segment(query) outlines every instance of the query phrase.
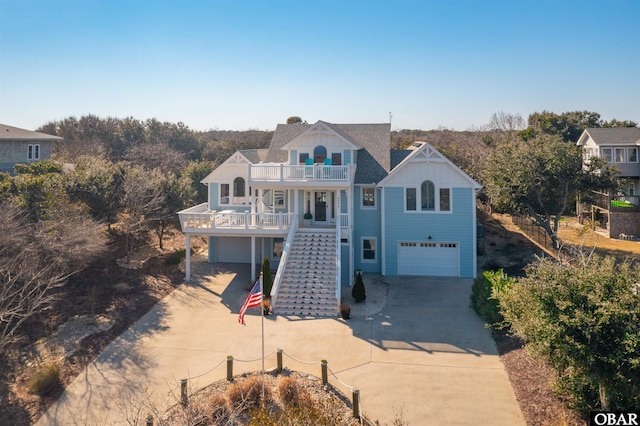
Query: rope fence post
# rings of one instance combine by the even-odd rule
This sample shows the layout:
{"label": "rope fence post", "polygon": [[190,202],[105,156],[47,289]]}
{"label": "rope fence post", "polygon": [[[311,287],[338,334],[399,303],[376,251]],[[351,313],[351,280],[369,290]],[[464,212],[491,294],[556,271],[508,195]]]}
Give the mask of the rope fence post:
{"label": "rope fence post", "polygon": [[188,402],[187,387],[187,378],[182,378],[180,384],[181,382],[181,403],[183,407],[187,406]]}
{"label": "rope fence post", "polygon": [[232,355],[228,355],[227,358],[227,379],[228,381],[232,381],[233,379],[233,357]]}
{"label": "rope fence post", "polygon": [[326,385],[328,382],[328,364],[327,360],[321,360],[321,372],[323,385]]}
{"label": "rope fence post", "polygon": [[149,414],[146,419],[146,426],[153,426],[153,416],[150,414]]}
{"label": "rope fence post", "polygon": [[283,368],[283,350],[280,348],[278,348],[277,351],[277,372],[280,373],[282,372]]}
{"label": "rope fence post", "polygon": [[360,418],[359,397],[359,389],[353,387],[352,392],[352,397],[353,417],[356,418]]}

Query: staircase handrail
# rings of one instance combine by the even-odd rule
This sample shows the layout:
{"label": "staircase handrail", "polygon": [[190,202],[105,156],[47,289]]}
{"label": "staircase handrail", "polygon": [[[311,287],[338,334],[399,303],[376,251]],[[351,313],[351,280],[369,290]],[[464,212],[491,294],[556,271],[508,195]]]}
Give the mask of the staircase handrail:
{"label": "staircase handrail", "polygon": [[335,258],[336,266],[336,291],[337,307],[339,310],[341,303],[341,214],[337,214],[336,217],[336,260]]}
{"label": "staircase handrail", "polygon": [[298,225],[298,220],[297,215],[293,215],[285,243],[284,244],[283,250],[274,280],[272,285],[271,294],[270,292],[272,308],[275,313],[280,284],[284,275],[284,269],[285,271],[288,256]]}

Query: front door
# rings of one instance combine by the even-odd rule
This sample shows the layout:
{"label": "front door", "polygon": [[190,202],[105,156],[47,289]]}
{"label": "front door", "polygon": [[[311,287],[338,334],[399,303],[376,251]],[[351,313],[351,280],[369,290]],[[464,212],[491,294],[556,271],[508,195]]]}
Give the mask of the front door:
{"label": "front door", "polygon": [[328,204],[327,191],[315,191],[314,194],[314,210],[313,223],[324,224],[328,222],[327,216]]}

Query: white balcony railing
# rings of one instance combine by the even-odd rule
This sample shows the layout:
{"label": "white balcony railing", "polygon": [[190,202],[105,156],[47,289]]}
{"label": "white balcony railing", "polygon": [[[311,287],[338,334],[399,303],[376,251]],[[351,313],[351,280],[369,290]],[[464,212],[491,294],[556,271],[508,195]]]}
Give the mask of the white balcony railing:
{"label": "white balcony railing", "polygon": [[207,202],[182,211],[178,213],[180,219],[181,227],[183,232],[202,233],[207,233],[216,230],[288,230],[293,222],[297,220],[297,215],[294,213],[252,213],[248,211],[243,212],[239,212],[231,210],[208,210]]}
{"label": "white balcony railing", "polygon": [[307,165],[264,164],[257,164],[255,165],[249,164],[249,180],[255,182],[263,181],[266,182],[308,182],[327,181],[348,182],[352,180],[355,172],[355,165],[325,165],[321,164]]}

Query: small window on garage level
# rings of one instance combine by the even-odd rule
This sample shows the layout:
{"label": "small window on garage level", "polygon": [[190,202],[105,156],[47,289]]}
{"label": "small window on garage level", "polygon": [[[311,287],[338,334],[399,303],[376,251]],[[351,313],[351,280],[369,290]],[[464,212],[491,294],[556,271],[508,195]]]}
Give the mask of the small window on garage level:
{"label": "small window on garage level", "polygon": [[284,243],[284,239],[282,238],[274,238],[273,243],[273,257],[275,258],[279,258],[282,256]]}
{"label": "small window on garage level", "polygon": [[377,256],[376,258],[377,238],[373,237],[362,237],[362,262],[367,262],[369,263],[376,262]]}

